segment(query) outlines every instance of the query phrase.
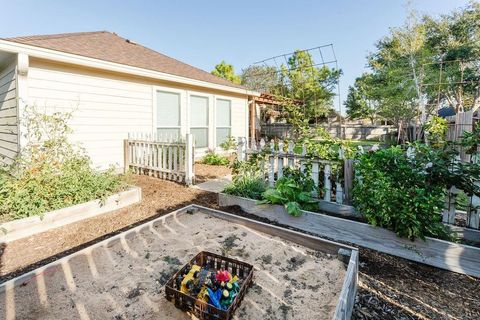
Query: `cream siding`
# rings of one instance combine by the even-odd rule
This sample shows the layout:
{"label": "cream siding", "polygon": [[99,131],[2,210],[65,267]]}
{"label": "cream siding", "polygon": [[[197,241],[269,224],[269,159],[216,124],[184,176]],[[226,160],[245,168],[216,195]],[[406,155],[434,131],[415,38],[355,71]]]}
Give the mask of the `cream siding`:
{"label": "cream siding", "polygon": [[91,158],[94,166],[104,169],[112,165],[123,167],[123,139],[127,138],[128,132],[148,132],[151,128],[152,120],[152,103],[151,86],[117,79],[95,71],[87,72],[80,71],[70,67],[38,63],[33,62],[30,66],[28,73],[28,83],[29,103],[40,109],[44,109],[48,112],[59,111],[73,111],[73,116],[69,123],[73,131],[71,138],[73,142],[81,145],[87,152]]}
{"label": "cream siding", "polygon": [[196,116],[188,114],[189,96],[194,95],[208,96],[210,104],[209,123],[209,148],[215,148],[215,102],[217,98],[226,99],[232,101],[232,135],[236,137],[241,136],[247,136],[248,130],[247,99],[242,97],[218,95],[214,92],[192,90],[180,84],[161,84],[152,80],[138,78],[108,73],[91,69],[78,68],[35,60],[31,61],[28,73],[28,86],[29,104],[48,111],[73,111],[73,116],[70,122],[73,132],[71,140],[82,145],[88,153],[94,165],[103,169],[111,165],[123,166],[123,139],[127,138],[128,132],[149,133],[156,132],[156,117],[161,115],[156,115],[156,90],[181,93],[181,135],[189,132],[189,117]]}
{"label": "cream siding", "polygon": [[16,64],[13,63],[0,72],[0,163],[7,164],[11,164],[18,152],[18,125],[17,106],[16,83]]}

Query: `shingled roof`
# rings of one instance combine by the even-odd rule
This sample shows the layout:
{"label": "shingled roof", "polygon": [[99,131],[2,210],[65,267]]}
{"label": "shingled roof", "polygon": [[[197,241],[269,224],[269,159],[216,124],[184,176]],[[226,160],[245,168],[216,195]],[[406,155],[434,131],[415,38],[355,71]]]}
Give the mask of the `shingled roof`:
{"label": "shingled roof", "polygon": [[29,36],[10,38],[4,38],[3,40],[25,44],[97,59],[150,70],[207,82],[222,85],[238,88],[245,88],[227,80],[213,75],[205,71],[174,59],[153,50],[121,37],[114,33],[106,31],[92,32],[68,33],[61,34]]}

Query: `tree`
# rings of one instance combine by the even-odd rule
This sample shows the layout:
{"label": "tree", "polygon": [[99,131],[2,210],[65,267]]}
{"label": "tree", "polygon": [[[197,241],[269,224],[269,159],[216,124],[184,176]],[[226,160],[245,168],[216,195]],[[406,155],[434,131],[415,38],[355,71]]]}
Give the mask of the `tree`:
{"label": "tree", "polygon": [[373,80],[373,75],[366,73],[355,80],[354,86],[350,86],[346,101],[343,103],[346,107],[348,116],[352,119],[359,119],[368,118],[373,125],[380,111],[380,105],[377,95],[374,90],[376,85]]}
{"label": "tree", "polygon": [[229,64],[228,64],[223,60],[222,59],[221,63],[217,64],[214,69],[211,73],[212,74],[219,77],[227,80],[233,82],[231,83],[240,84],[241,80],[240,76],[236,75],[234,69],[233,65]]}
{"label": "tree", "polygon": [[271,66],[253,65],[242,70],[241,76],[241,84],[254,91],[276,94],[281,83],[278,71],[275,67]]}
{"label": "tree", "polygon": [[301,51],[297,50],[288,60],[286,65],[281,65],[281,71],[282,85],[279,89],[281,94],[287,98],[288,102],[285,107],[287,121],[297,126],[306,125],[330,114],[333,109],[333,99],[335,96],[335,90],[342,72],[341,70],[331,69],[326,66],[316,67],[312,57],[307,51]]}

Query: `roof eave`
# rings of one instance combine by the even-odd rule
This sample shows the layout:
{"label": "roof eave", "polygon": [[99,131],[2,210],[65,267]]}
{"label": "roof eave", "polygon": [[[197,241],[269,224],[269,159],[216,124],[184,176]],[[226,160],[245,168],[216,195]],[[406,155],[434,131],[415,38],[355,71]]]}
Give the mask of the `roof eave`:
{"label": "roof eave", "polygon": [[88,67],[129,74],[137,76],[150,78],[200,87],[228,92],[250,96],[260,96],[260,93],[246,89],[238,88],[184,77],[147,69],[140,68],[93,58],[35,46],[0,39],[0,51],[4,51],[14,53],[23,53],[29,56],[38,58],[83,66]]}

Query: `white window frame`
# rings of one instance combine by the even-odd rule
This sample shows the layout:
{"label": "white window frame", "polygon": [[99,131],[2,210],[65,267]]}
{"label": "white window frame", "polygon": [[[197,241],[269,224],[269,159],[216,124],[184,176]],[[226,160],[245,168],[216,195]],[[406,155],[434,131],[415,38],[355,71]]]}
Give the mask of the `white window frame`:
{"label": "white window frame", "polygon": [[[207,145],[202,147],[198,147],[199,149],[210,148],[211,144],[211,125],[212,121],[211,117],[212,111],[212,96],[208,94],[204,94],[197,92],[189,92],[188,97],[188,101],[187,105],[189,117],[188,126],[188,132],[191,133],[191,129],[207,129]],[[204,126],[191,126],[192,121],[191,120],[193,116],[190,111],[191,111],[191,97],[203,98],[207,99],[207,124]]]}
{"label": "white window frame", "polygon": [[[230,99],[226,97],[216,95],[215,100],[215,109],[214,128],[215,144],[215,148],[220,148],[218,141],[217,133],[217,129],[230,129],[230,136],[232,136],[232,126],[233,120],[232,122],[233,112],[233,101]],[[218,105],[218,103],[217,103],[219,100],[228,101],[230,106],[230,125],[228,126],[217,126]]]}
{"label": "white window frame", "polygon": [[[183,139],[187,133],[186,130],[186,91],[169,87],[159,86],[152,86],[152,132],[157,133],[157,128],[166,128],[179,129],[179,134],[180,134],[179,138]],[[157,110],[157,92],[161,92],[177,94],[179,95],[180,110],[180,126],[163,126],[159,127],[157,124],[158,117]]]}

